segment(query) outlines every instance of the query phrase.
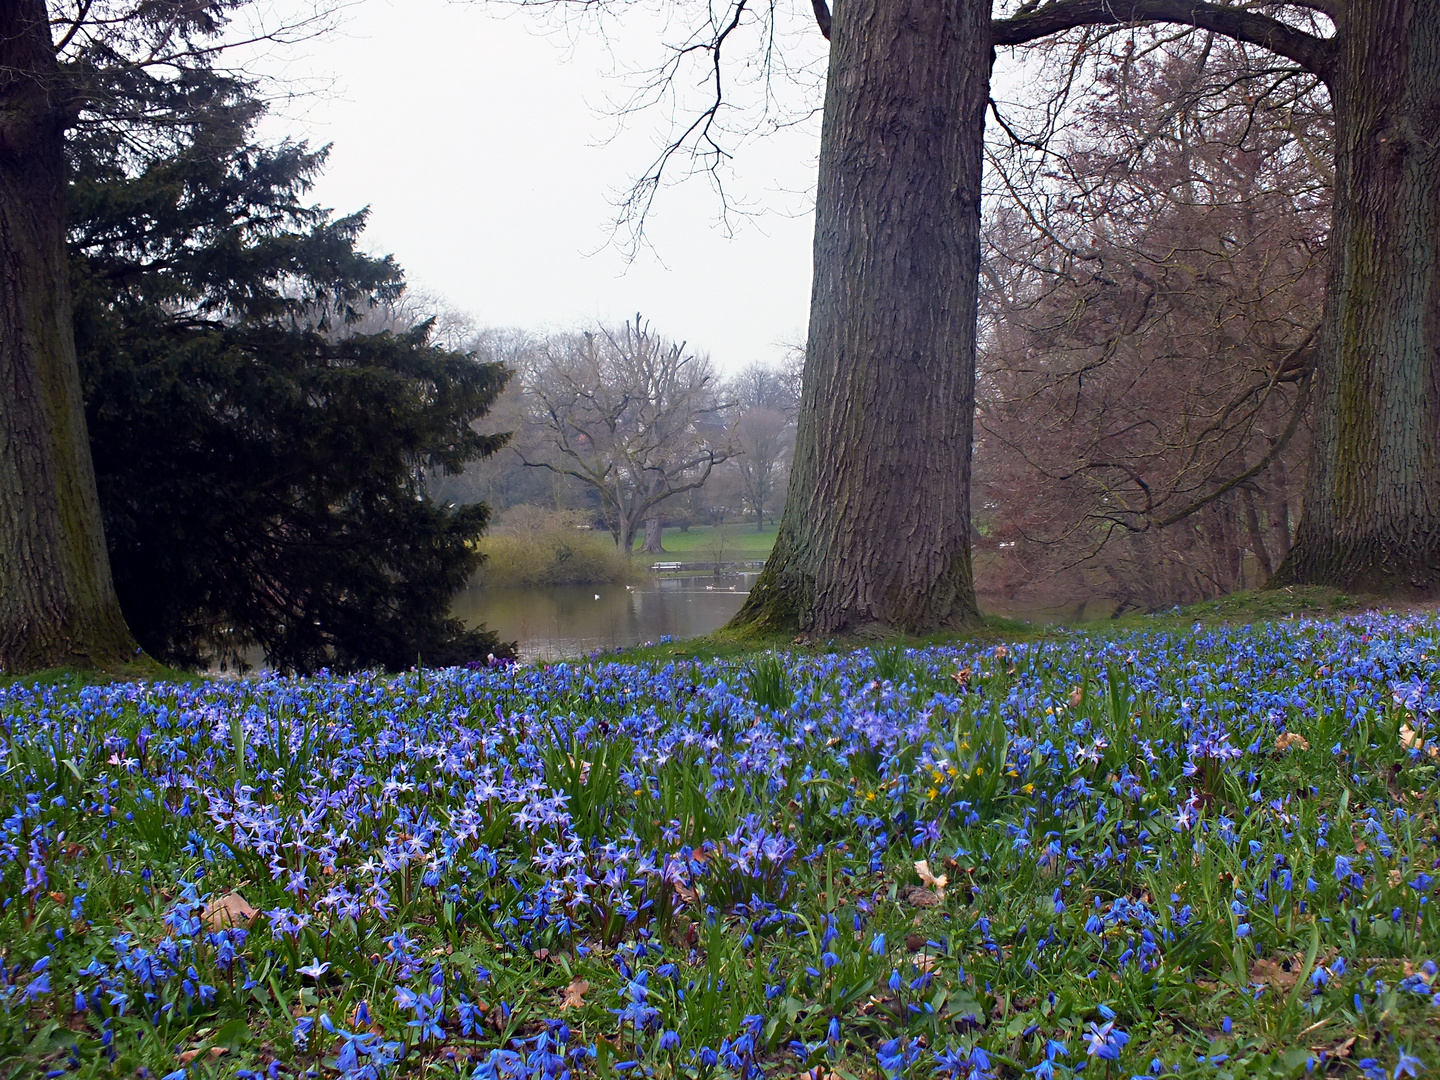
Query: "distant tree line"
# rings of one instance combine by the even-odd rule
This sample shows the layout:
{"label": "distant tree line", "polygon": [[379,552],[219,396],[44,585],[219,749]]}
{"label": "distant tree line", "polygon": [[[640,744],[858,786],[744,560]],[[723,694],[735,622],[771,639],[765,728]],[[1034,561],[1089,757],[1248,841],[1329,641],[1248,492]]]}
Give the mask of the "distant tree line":
{"label": "distant tree line", "polygon": [[643,540],[644,551],[661,551],[661,528],[749,521],[759,528],[772,521],[783,501],[798,409],[799,356],[794,349],[778,363],[755,362],[728,379],[720,377],[707,357],[666,336],[638,317],[631,323],[536,338],[519,331],[484,331],[473,339],[476,350],[516,373],[493,411],[492,422],[512,432],[507,448],[454,477],[434,477],[435,496],[457,502],[483,501],[500,513],[514,506],[587,513],[595,527],[607,530],[623,552]]}

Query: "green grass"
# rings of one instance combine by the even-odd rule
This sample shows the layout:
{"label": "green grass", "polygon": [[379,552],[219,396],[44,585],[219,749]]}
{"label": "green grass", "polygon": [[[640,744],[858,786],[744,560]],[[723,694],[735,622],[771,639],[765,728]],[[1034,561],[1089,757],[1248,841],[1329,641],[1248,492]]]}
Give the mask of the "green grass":
{"label": "green grass", "polygon": [[104,686],[112,684],[144,681],[173,683],[200,682],[203,676],[163,664],[142,653],[132,662],[104,669],[67,666],[45,669],[18,675],[6,675],[0,672],[0,690],[16,685],[32,686],[39,685],[69,691],[89,686]]}
{"label": "green grass", "polygon": [[[1391,610],[1383,598],[1357,597],[1326,586],[1299,586],[1274,590],[1250,590],[1154,613],[1136,613],[1066,625],[984,613],[978,626],[962,632],[944,632],[926,635],[892,635],[886,643],[918,648],[952,645],[1053,640],[1072,629],[1080,629],[1098,638],[1144,630],[1186,632],[1195,626],[1212,627],[1253,624],[1294,617],[1318,617],[1351,614],[1364,610]],[[764,633],[723,628],[711,634],[655,646],[636,646],[615,654],[621,661],[654,662],[669,658],[738,660],[779,647],[804,654],[833,653],[867,645],[868,641],[846,636],[816,640],[807,635]]]}
{"label": "green grass", "polygon": [[715,526],[692,526],[687,532],[676,528],[667,528],[662,531],[662,543],[666,550],[665,555],[645,555],[640,549],[644,537],[637,538],[636,553],[651,561],[667,561],[666,555],[678,555],[683,558],[668,560],[692,562],[753,560],[766,558],[772,549],[777,533],[777,525],[771,524],[758,532],[752,523]]}

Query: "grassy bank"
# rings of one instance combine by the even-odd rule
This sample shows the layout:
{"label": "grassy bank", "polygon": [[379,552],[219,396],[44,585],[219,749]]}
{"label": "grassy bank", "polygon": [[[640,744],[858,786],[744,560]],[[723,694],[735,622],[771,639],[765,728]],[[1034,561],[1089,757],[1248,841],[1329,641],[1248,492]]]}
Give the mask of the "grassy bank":
{"label": "grassy bank", "polygon": [[[662,530],[662,542],[667,554],[678,556],[684,561],[693,562],[751,560],[762,560],[768,556],[774,544],[778,527],[773,524],[758,532],[753,525],[730,524],[719,526],[693,526],[686,532],[674,527]],[[665,556],[645,556],[640,548],[644,541],[641,536],[636,543],[636,553],[652,561]]]}
{"label": "grassy bank", "polygon": [[217,684],[10,687],[0,692],[0,897],[0,1076],[222,1076],[283,1069],[326,1076],[787,1077],[1067,1077],[1381,1075],[1435,1061],[1437,796],[1433,677],[1440,632],[1431,618],[1366,615],[1345,623],[1290,620],[1254,627],[1116,629],[1104,635],[1051,631],[1035,639],[689,661],[575,664],[546,668]]}

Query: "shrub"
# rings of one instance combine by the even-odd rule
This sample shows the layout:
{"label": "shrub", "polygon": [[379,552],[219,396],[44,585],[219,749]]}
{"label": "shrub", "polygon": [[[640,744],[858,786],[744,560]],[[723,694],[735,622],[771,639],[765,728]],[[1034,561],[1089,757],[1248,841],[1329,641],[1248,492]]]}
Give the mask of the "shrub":
{"label": "shrub", "polygon": [[486,558],[479,577],[488,586],[540,586],[618,583],[631,580],[634,573],[631,560],[617,549],[608,533],[587,528],[580,513],[546,511],[533,507],[515,507],[498,521],[491,535],[481,539],[478,546]]}

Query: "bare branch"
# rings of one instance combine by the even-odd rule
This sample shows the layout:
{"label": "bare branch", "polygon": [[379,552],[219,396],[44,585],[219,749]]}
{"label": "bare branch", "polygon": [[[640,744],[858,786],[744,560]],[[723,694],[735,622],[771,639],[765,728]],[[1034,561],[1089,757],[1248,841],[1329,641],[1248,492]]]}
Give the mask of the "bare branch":
{"label": "bare branch", "polygon": [[1256,45],[1291,60],[1327,80],[1333,63],[1334,41],[1312,35],[1270,17],[1232,5],[1194,0],[1053,0],[1035,10],[992,23],[992,43],[997,47],[1024,44],[1081,26],[1171,22],[1211,30],[1243,42]]}
{"label": "bare branch", "polygon": [[826,0],[812,0],[813,9],[818,26],[824,38],[828,41],[831,37],[832,17],[831,12]]}
{"label": "bare branch", "polygon": [[1308,406],[1311,377],[1307,374],[1301,382],[1300,391],[1292,408],[1290,418],[1285,431],[1267,453],[1254,465],[1219,486],[1208,494],[1157,522],[1156,527],[1162,529],[1174,524],[1216,501],[1235,488],[1263,472],[1275,461],[1298,429]]}

